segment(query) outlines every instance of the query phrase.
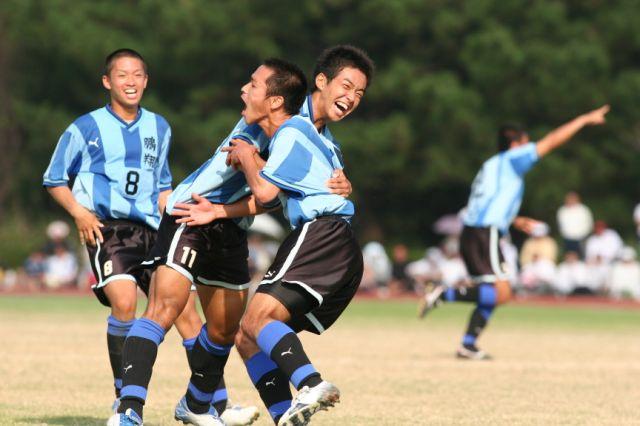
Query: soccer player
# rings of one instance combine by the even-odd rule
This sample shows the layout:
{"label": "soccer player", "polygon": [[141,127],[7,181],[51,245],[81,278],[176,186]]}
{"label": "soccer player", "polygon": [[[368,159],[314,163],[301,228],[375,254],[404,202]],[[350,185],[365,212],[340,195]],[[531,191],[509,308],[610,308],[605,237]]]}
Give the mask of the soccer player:
{"label": "soccer player", "polygon": [[[155,240],[161,211],[171,190],[171,176],[167,160],[172,130],[163,117],[140,107],[140,102],[148,81],[147,67],[141,55],[132,49],[119,49],[107,56],[102,84],[109,91],[110,101],[106,106],[79,117],[66,130],[60,138],[44,177],[44,185],[52,197],[75,219],[81,243],[86,245],[97,282],[93,289],[99,301],[112,310],[107,320],[107,343],[114,382],[117,405],[121,390],[122,372],[122,350],[126,336],[135,318],[137,285],[148,295],[150,274],[138,268]],[[201,321],[194,307],[194,300],[192,296],[190,302],[176,325],[184,340],[185,347],[189,346],[198,333]]]}
{"label": "soccer player", "polygon": [[541,158],[567,142],[585,126],[602,125],[610,106],[606,105],[578,117],[552,131],[537,143],[530,142],[528,134],[517,125],[503,125],[498,132],[498,153],[485,161],[473,182],[470,196],[463,219],[464,225],[460,243],[462,257],[474,283],[473,287],[456,289],[436,286],[426,294],[419,308],[419,317],[423,316],[442,301],[475,303],[476,307],[472,313],[457,356],[461,358],[478,360],[491,358],[476,346],[476,340],[485,327],[496,306],[507,302],[511,296],[511,289],[502,266],[503,259],[498,244],[499,236],[508,232],[510,225],[529,234],[542,223],[529,218],[516,217],[524,194],[524,176]]}
{"label": "soccer player", "polygon": [[[365,52],[353,46],[339,45],[325,50],[318,58],[314,72],[314,87],[311,94],[307,96],[300,113],[313,122],[317,130],[323,136],[323,141],[333,147],[333,152],[339,155],[339,149],[326,124],[342,120],[357,108],[366,86],[370,83],[374,68],[373,64]],[[284,413],[291,408],[292,397],[289,385],[289,377],[263,352],[254,346],[249,345],[242,353],[250,376],[275,423],[279,422]],[[202,199],[198,204],[177,204],[173,214],[185,217],[178,221],[193,225],[206,224],[216,219],[228,217],[232,212],[226,206],[213,205]],[[315,313],[309,313],[309,318],[316,314],[327,327],[338,317],[352,296],[351,291],[356,289],[350,283],[345,290],[337,290],[341,284],[333,281],[336,299],[325,304]],[[306,327],[312,332],[319,333],[324,327],[321,322],[317,322],[319,328],[306,323],[304,318],[296,318],[288,323],[298,331]],[[268,288],[289,287],[278,279],[274,282],[276,272],[273,266],[263,282]],[[320,406],[314,405],[304,409],[302,414],[295,411],[284,417],[283,422],[294,421],[300,416],[309,415]],[[302,228],[300,225],[283,245],[279,255],[280,263]],[[289,306],[285,304],[283,308],[293,313],[305,310],[304,306]],[[315,240],[304,240],[303,250],[313,251]],[[302,291],[302,295],[293,295],[294,299],[311,297],[303,290],[293,288],[294,293]],[[310,266],[312,271],[324,271],[325,265]],[[324,256],[330,248],[324,247],[318,256]],[[261,167],[263,162],[254,153],[254,159]],[[315,299],[309,301],[309,305],[314,306],[319,302]],[[358,258],[357,254],[352,253],[340,262],[345,262],[352,255]],[[307,208],[314,205],[307,200],[303,205]],[[304,162],[299,165],[305,171],[308,164]],[[308,215],[309,220],[320,211]],[[321,188],[317,187],[313,190],[327,192]],[[340,257],[344,254],[340,252],[333,255]],[[309,293],[316,294],[315,290],[309,289]],[[329,281],[337,276],[328,276]],[[294,382],[300,388],[302,383]],[[331,256],[326,262],[332,263]],[[290,416],[294,420],[287,420]]]}
{"label": "soccer player", "polygon": [[[159,344],[186,302],[189,286],[196,283],[207,322],[195,343],[191,359],[192,375],[185,395],[174,410],[176,419],[195,425],[211,425],[222,424],[215,407],[211,406],[212,398],[216,398],[216,386],[220,380],[245,308],[250,278],[248,273],[246,228],[250,222],[249,218],[237,220],[219,220],[207,225],[188,227],[166,213],[160,224],[158,240],[149,256],[149,262],[158,266],[153,278],[154,291],[143,317],[133,326],[125,344],[123,361],[126,368],[131,368],[125,376],[119,414],[112,416],[109,424],[141,422],[143,406]],[[265,156],[269,141],[258,125],[247,125],[242,118],[212,157],[178,186],[167,202],[167,213],[172,212],[176,203],[195,202],[205,200],[228,204],[224,207],[233,210],[239,205],[245,209],[240,217],[261,211],[252,198],[247,198],[250,193],[244,175],[226,164],[227,154],[223,149],[233,138],[247,141]],[[275,74],[269,88],[281,98],[289,95],[282,82],[292,78],[290,66],[281,61],[268,62]],[[350,186],[342,176],[333,180],[332,185],[350,190]],[[250,424],[257,416],[257,410],[243,421],[232,424]],[[227,425],[233,423],[225,418],[226,411],[222,416]]]}

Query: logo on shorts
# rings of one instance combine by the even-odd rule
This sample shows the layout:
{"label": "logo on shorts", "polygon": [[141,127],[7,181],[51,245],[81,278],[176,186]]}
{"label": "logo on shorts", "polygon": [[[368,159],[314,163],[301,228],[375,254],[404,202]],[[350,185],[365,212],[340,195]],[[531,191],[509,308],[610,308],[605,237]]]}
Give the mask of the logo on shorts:
{"label": "logo on shorts", "polygon": [[276,272],[277,271],[273,271],[269,270],[264,276],[264,278],[271,278]]}
{"label": "logo on shorts", "polygon": [[286,351],[281,353],[281,356],[289,355],[293,355],[292,349],[291,347]]}

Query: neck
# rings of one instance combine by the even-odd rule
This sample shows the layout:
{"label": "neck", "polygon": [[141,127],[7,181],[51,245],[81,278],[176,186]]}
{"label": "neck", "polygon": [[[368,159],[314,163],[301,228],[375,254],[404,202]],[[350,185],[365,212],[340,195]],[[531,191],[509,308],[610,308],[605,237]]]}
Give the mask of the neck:
{"label": "neck", "polygon": [[127,122],[130,122],[136,119],[137,115],[138,115],[139,105],[131,106],[126,106],[116,102],[112,98],[110,105],[113,112],[123,120]]}
{"label": "neck", "polygon": [[258,122],[258,124],[262,129],[267,137],[272,138],[275,133],[282,124],[292,116],[290,116],[283,112],[279,112],[268,116]]}
{"label": "neck", "polygon": [[314,121],[314,125],[319,131],[326,125],[326,116],[322,113],[325,111],[323,102],[321,97],[321,93],[318,89],[311,94],[312,112]]}

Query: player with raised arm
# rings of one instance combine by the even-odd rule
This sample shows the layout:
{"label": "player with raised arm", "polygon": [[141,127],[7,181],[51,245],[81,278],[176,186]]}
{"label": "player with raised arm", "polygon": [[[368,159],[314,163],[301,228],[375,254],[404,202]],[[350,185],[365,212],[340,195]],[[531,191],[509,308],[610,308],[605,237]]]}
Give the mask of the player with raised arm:
{"label": "player with raised arm", "polygon": [[419,317],[423,316],[442,301],[451,302],[468,302],[476,304],[457,355],[461,358],[477,360],[491,358],[476,346],[476,340],[485,327],[496,306],[507,302],[511,296],[511,288],[502,266],[503,260],[498,243],[500,235],[507,233],[511,225],[526,233],[531,233],[540,222],[524,217],[517,217],[524,193],[524,176],[544,156],[566,143],[585,126],[602,125],[610,106],[606,105],[578,117],[552,131],[537,143],[530,142],[528,134],[517,125],[502,125],[498,135],[498,153],[485,161],[473,182],[470,197],[463,218],[464,226],[460,243],[462,256],[473,283],[473,287],[456,289],[436,286],[426,294],[419,307]]}
{"label": "player with raised arm", "polygon": [[[339,149],[328,128],[327,124],[342,120],[357,108],[366,86],[370,82],[374,69],[373,63],[362,49],[346,45],[339,45],[326,49],[318,58],[314,71],[314,86],[311,92],[306,98],[300,114],[310,119],[325,141],[332,145],[335,153],[339,156]],[[249,347],[245,361],[248,372],[273,420],[276,424],[286,411],[290,409],[292,396],[289,384],[289,377],[262,351],[253,352]],[[191,226],[205,224],[219,218],[231,217],[239,212],[233,211],[224,205],[214,205],[205,200],[199,200],[198,204],[177,204],[173,211],[174,215],[184,216],[178,221]],[[254,153],[254,159],[262,166],[260,159]],[[336,311],[333,315],[338,315],[341,311],[339,307],[335,307]],[[336,185],[341,182],[332,181],[330,183]],[[318,333],[317,328],[311,330]],[[347,304],[346,298],[343,303]]]}
{"label": "player with raised arm", "polygon": [[[250,223],[250,218],[218,220],[205,226],[190,227],[176,222],[175,218],[165,214],[160,224],[158,240],[150,254],[148,264],[158,266],[153,278],[154,293],[142,318],[133,326],[124,349],[124,363],[132,366],[131,374],[125,377],[120,412],[109,420],[114,423],[141,419],[148,385],[159,344],[185,303],[189,285],[196,284],[207,323],[201,330],[193,350],[192,363],[192,375],[185,395],[174,410],[176,419],[194,425],[237,424],[250,424],[257,416],[257,408],[240,420],[236,412],[218,414],[218,410],[210,404],[215,400],[219,383],[245,308],[249,280],[246,229]],[[258,125],[247,125],[242,118],[211,158],[179,185],[169,199],[166,212],[172,212],[176,203],[195,202],[201,200],[225,204],[226,209],[246,208],[240,216],[251,215],[263,211],[263,207],[256,205],[247,185],[244,175],[226,164],[227,154],[224,150],[232,139],[244,140],[254,147],[254,151],[266,155],[268,140]],[[341,195],[347,196],[351,186],[342,174],[331,183]],[[272,90],[281,90],[282,83],[278,76],[274,77]],[[287,75],[287,70],[277,69],[279,73]]]}
{"label": "player with raised arm", "polygon": [[[172,129],[163,117],[139,106],[148,80],[147,67],[141,55],[132,49],[119,49],[107,56],[102,83],[111,96],[106,106],[79,117],[65,131],[59,140],[43,179],[44,185],[50,194],[75,219],[81,243],[86,245],[97,282],[93,289],[100,302],[112,310],[107,320],[107,343],[114,382],[117,406],[122,384],[122,350],[126,336],[135,318],[137,295],[136,284],[148,295],[150,274],[139,267],[154,242],[162,211],[171,188],[171,176],[167,162]],[[176,324],[186,347],[190,345],[200,329],[201,321],[194,307],[194,296]]]}

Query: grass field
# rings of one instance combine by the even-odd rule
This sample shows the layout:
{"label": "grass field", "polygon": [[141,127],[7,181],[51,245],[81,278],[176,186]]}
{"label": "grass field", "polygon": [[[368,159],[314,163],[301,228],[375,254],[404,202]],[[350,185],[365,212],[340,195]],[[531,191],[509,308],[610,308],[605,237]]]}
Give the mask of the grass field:
{"label": "grass field", "polygon": [[[415,320],[415,304],[409,301],[355,301],[335,327],[321,337],[305,334],[302,339],[317,368],[342,390],[342,402],[330,411],[314,416],[312,425],[541,424],[640,424],[640,310],[602,308],[510,306],[497,311],[487,332],[480,342],[496,359],[486,362],[458,361],[453,355],[470,310],[468,305],[447,305],[423,321]],[[107,311],[89,297],[5,297],[0,299],[0,425],[103,425],[110,414],[109,408],[113,399],[105,336]],[[184,352],[177,332],[171,331],[160,349],[145,411],[145,425],[173,425],[173,407],[184,392],[188,376]],[[227,368],[227,381],[232,400],[261,405],[237,355],[233,353]],[[271,425],[262,406],[258,425]]]}

